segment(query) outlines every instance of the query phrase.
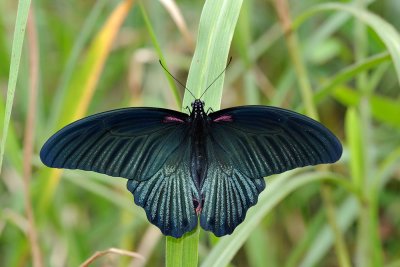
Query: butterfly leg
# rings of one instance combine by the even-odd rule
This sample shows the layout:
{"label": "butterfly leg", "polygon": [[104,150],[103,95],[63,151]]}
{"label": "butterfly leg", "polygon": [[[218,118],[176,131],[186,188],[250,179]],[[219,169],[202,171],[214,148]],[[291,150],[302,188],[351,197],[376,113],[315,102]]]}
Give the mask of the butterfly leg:
{"label": "butterfly leg", "polygon": [[206,114],[209,114],[211,112],[209,111],[214,112],[214,110],[210,107],[209,107],[206,112]]}
{"label": "butterfly leg", "polygon": [[190,106],[186,106],[185,109],[188,110],[189,114],[190,113],[192,112],[190,108],[188,107]]}

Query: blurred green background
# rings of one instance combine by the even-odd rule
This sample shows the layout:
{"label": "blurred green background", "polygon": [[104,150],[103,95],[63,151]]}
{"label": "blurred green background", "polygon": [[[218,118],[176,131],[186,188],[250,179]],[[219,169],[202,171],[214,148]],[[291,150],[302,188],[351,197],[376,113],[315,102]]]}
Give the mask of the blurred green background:
{"label": "blurred green background", "polygon": [[[386,0],[321,1],[248,0],[243,3],[230,50],[233,61],[226,73],[221,107],[254,104],[279,106],[314,116],[310,110],[317,109],[320,121],[329,128],[343,141],[344,153],[341,160],[327,169],[306,168],[268,178],[264,196],[235,236],[218,238],[207,232],[200,231],[199,261],[207,266],[221,262],[233,266],[384,266],[391,267],[400,266],[400,34],[400,0]],[[185,82],[195,47],[203,1],[77,1],[40,0],[33,1],[23,48],[0,180],[0,266],[40,266],[32,260],[32,254],[41,255],[45,266],[78,266],[96,252],[113,247],[137,252],[146,257],[145,261],[124,256],[108,255],[97,260],[92,266],[162,266],[165,261],[165,237],[146,220],[143,210],[134,205],[131,193],[126,190],[126,180],[82,171],[56,171],[46,168],[39,160],[38,153],[45,140],[67,123],[86,115],[111,109],[132,106],[151,106],[181,110],[183,88],[172,88],[157,60],[163,56],[170,71],[181,81]],[[6,99],[11,93],[8,87],[13,36],[17,18],[18,1],[0,1],[0,123],[3,137]],[[312,91],[312,103],[307,103],[303,93]],[[26,211],[26,206],[32,206],[34,225]],[[254,226],[247,221],[260,216],[260,222]],[[32,225],[38,242],[30,240]],[[237,248],[226,246],[229,242],[239,244]],[[304,183],[293,184],[297,178]],[[238,235],[247,231],[250,235]]]}

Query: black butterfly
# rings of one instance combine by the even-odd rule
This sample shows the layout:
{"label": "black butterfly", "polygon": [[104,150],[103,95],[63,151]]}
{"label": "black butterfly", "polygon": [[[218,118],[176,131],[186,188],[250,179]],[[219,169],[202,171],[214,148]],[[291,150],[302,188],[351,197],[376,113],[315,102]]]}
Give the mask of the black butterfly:
{"label": "black butterfly", "polygon": [[265,188],[264,177],[299,167],[324,163],[332,163],[338,160],[342,153],[342,146],[336,137],[321,124],[303,115],[280,108],[264,106],[244,106],[225,109],[207,114],[204,109],[204,103],[197,98],[192,104],[190,115],[168,109],[154,108],[128,108],[109,111],[84,118],[63,128],[47,141],[40,152],[40,157],[44,164],[50,167],[88,170],[128,179],[127,188],[134,196],[135,203],[145,209],[149,222],[160,228],[162,234],[179,237],[197,227],[199,215],[201,227],[219,236],[230,234],[245,218],[247,210],[257,203],[259,193]]}

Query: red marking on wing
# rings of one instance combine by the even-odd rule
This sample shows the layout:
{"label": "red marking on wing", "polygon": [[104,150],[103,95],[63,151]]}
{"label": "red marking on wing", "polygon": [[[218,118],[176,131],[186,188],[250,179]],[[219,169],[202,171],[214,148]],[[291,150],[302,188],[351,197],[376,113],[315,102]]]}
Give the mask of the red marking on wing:
{"label": "red marking on wing", "polygon": [[193,198],[193,203],[195,207],[195,211],[197,216],[199,216],[202,210],[204,202],[204,198],[201,203],[198,200],[194,199]]}
{"label": "red marking on wing", "polygon": [[215,122],[232,122],[233,120],[232,116],[230,115],[223,115],[213,120]]}
{"label": "red marking on wing", "polygon": [[170,116],[166,116],[163,121],[165,123],[173,122],[184,123],[184,121],[176,117]]}
{"label": "red marking on wing", "polygon": [[202,207],[200,206],[198,206],[195,210],[197,216],[199,216],[202,210]]}

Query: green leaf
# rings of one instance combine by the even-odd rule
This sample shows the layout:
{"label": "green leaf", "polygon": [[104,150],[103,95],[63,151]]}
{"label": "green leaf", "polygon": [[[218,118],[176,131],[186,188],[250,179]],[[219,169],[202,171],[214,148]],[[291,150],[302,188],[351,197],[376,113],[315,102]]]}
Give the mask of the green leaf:
{"label": "green leaf", "polygon": [[[210,0],[205,3],[200,21],[198,36],[195,53],[190,67],[190,71],[188,77],[187,86],[192,92],[196,98],[199,98],[206,89],[214,80],[217,76],[224,69],[226,65],[231,42],[242,4],[242,0],[233,1],[225,0],[221,1],[215,0]],[[224,80],[223,74],[209,89],[202,99],[205,101],[206,105],[214,110],[219,110],[222,96],[222,91]],[[186,91],[183,102],[183,110],[186,111],[186,106],[190,107],[191,102],[193,102],[193,96]]]}
{"label": "green leaf", "polygon": [[[397,128],[400,128],[400,116],[397,114],[400,114],[400,102],[396,100],[391,99],[374,94],[370,96],[371,111],[374,118],[382,122]],[[338,101],[347,106],[357,106],[361,100],[362,94],[359,92],[343,86],[341,87],[337,87],[333,93],[334,96]]]}
{"label": "green leaf", "polygon": [[189,233],[186,233],[183,237],[179,238],[175,238],[168,236],[166,238],[166,267],[184,267],[188,266],[189,267],[193,266],[194,267],[198,266],[198,248],[200,228],[199,225],[195,230]]}
{"label": "green leaf", "polygon": [[18,3],[17,15],[12,48],[10,68],[10,72],[9,76],[8,85],[6,105],[4,118],[1,144],[0,153],[0,174],[1,172],[3,159],[10,120],[17,81],[21,56],[23,45],[27,20],[31,1],[29,0],[20,0]]}
{"label": "green leaf", "polygon": [[354,64],[347,67],[343,69],[335,75],[328,81],[323,84],[317,91],[314,95],[314,101],[319,102],[325,97],[332,93],[338,85],[342,84],[347,81],[352,79],[358,74],[362,72],[380,65],[381,64],[388,61],[390,57],[389,53],[384,52],[379,54],[374,55]]}
{"label": "green leaf", "polygon": [[[7,155],[7,159],[10,161],[10,165],[12,166],[21,173],[22,173],[23,160],[22,157],[22,149],[20,144],[18,141],[18,137],[17,135],[12,120],[9,124],[8,134],[7,141],[5,145],[5,154]],[[4,118],[1,114],[5,114],[5,106],[4,104],[5,102],[2,95],[0,95],[0,121],[0,125],[4,125]]]}
{"label": "green leaf", "polygon": [[[5,24],[4,16],[3,15],[0,19],[0,62],[2,62],[2,64],[0,64],[0,77],[7,76],[9,75],[9,70],[8,68],[10,64],[9,44],[9,40],[5,37],[7,37],[7,32]],[[2,8],[1,6],[0,4],[0,8]]]}
{"label": "green leaf", "polygon": [[363,188],[364,167],[363,153],[362,146],[363,142],[359,139],[362,138],[361,129],[361,125],[359,115],[355,109],[356,108],[349,108],[346,114],[345,127],[350,156],[352,160],[348,162],[350,163],[351,177],[355,186],[360,190]]}

